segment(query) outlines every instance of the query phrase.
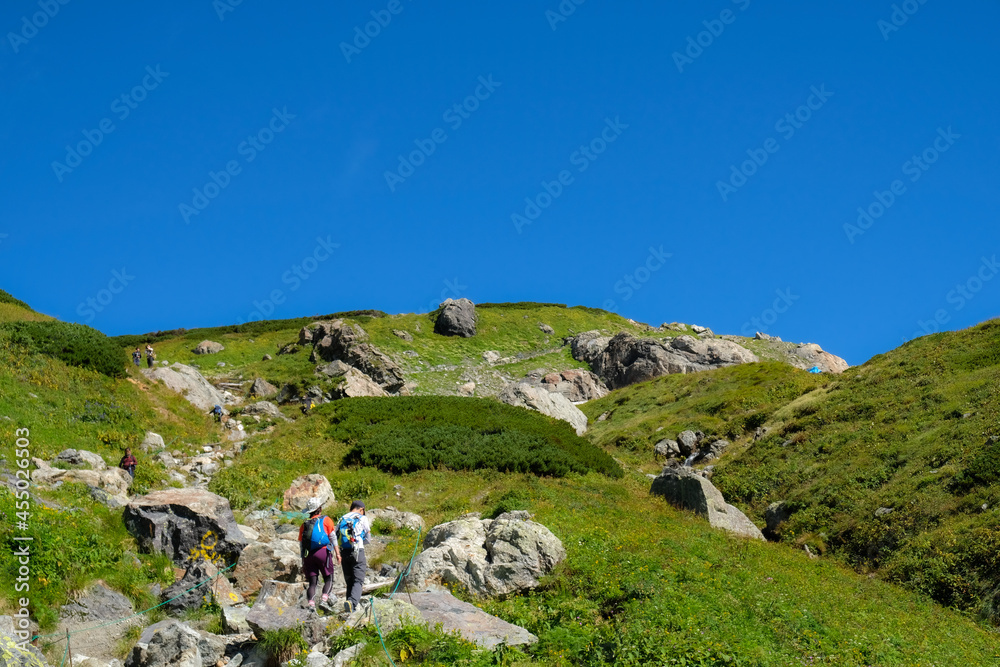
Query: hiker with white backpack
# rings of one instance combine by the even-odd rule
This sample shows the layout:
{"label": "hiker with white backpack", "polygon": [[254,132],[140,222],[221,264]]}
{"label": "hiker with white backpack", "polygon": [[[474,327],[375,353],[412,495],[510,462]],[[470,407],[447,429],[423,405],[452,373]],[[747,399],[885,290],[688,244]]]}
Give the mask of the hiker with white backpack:
{"label": "hiker with white backpack", "polygon": [[299,534],[300,548],[304,571],[308,581],[307,597],[310,610],[316,611],[315,597],[319,576],[322,575],[324,583],[319,608],[330,613],[334,611],[329,601],[329,594],[333,585],[334,559],[340,564],[341,556],[335,535],[336,527],[332,519],[322,515],[322,502],[317,496],[309,499],[305,512],[309,517],[300,528]]}
{"label": "hiker with white backpack", "polygon": [[365,546],[371,535],[371,526],[367,517],[364,503],[358,499],[351,503],[350,511],[342,517],[337,526],[337,542],[338,558],[341,563],[346,585],[346,599],[344,603],[344,611],[351,612],[357,609],[360,603],[367,566]]}

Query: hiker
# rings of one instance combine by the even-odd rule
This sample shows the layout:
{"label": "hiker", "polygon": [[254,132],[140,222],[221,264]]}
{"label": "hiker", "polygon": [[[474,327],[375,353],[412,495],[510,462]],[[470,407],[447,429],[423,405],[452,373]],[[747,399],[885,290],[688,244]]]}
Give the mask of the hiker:
{"label": "hiker", "polygon": [[132,479],[134,479],[137,462],[136,458],[134,457],[130,448],[125,448],[125,454],[120,461],[118,467],[126,471]]}
{"label": "hiker", "polygon": [[146,356],[148,367],[152,368],[154,363],[155,355],[153,348],[147,344],[146,347]]}
{"label": "hiker", "polygon": [[319,608],[329,612],[334,612],[328,598],[333,582],[333,558],[341,562],[341,556],[334,537],[335,526],[332,519],[321,515],[322,503],[318,497],[311,497],[308,502],[305,511],[310,517],[300,528],[299,535],[301,558],[308,583],[307,594],[308,604],[311,611],[316,609],[315,595],[319,577],[322,573],[324,583]]}
{"label": "hiker", "polygon": [[315,406],[315,402],[311,399],[307,399],[303,401],[301,408],[302,415],[306,415],[309,414]]}
{"label": "hiker", "polygon": [[206,414],[214,415],[217,422],[221,421],[223,413],[222,407],[217,404]]}
{"label": "hiker", "polygon": [[141,362],[142,354],[139,348],[137,346],[132,354],[133,361],[137,367],[141,367]]}
{"label": "hiker", "polygon": [[346,585],[346,598],[343,609],[347,612],[355,611],[360,603],[367,564],[364,548],[371,535],[371,527],[367,517],[364,503],[358,499],[351,503],[350,511],[342,517],[337,526],[337,544]]}

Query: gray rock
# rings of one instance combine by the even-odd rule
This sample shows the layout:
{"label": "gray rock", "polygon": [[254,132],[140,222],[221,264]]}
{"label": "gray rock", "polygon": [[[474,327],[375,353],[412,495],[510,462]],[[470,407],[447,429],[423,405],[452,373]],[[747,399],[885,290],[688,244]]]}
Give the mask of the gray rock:
{"label": "gray rock", "polygon": [[591,365],[596,358],[600,356],[611,341],[611,337],[606,335],[599,331],[594,330],[581,333],[569,339],[572,356],[579,361],[583,361]]}
{"label": "gray rock", "polygon": [[314,347],[311,359],[327,361],[340,360],[353,367],[373,380],[388,392],[393,393],[400,391],[405,383],[402,371],[390,357],[368,342],[368,335],[359,325],[345,323],[342,319],[333,321],[316,323],[314,331]]}
{"label": "gray rock", "polygon": [[92,499],[112,509],[118,509],[127,505],[127,498],[113,495],[102,489],[91,487],[89,492]]}
{"label": "gray rock", "polygon": [[335,496],[328,480],[323,474],[308,474],[296,478],[284,492],[282,507],[283,511],[304,511],[311,497],[318,497],[324,506],[334,502]]}
{"label": "gray rock", "polygon": [[93,470],[101,471],[107,468],[106,463],[100,455],[86,450],[66,449],[61,452],[55,457],[55,461],[67,463],[71,465],[86,467]]}
{"label": "gray rock", "polygon": [[523,628],[509,623],[487,613],[468,603],[460,601],[447,591],[414,592],[407,597],[420,613],[429,626],[433,627],[440,623],[445,632],[458,632],[467,640],[475,643],[482,648],[491,650],[502,643],[509,645],[525,645],[537,642],[538,638]]}
{"label": "gray rock", "polygon": [[222,393],[212,385],[194,368],[176,362],[169,367],[165,368],[142,369],[142,373],[148,378],[152,380],[162,381],[168,388],[183,395],[187,400],[200,409],[207,412],[215,405],[224,405],[235,401],[231,395]]}
{"label": "gray rock", "polygon": [[616,389],[667,374],[696,372],[745,363],[755,362],[759,360],[754,354],[732,341],[714,339],[700,340],[690,336],[681,336],[664,340],[654,339],[640,339],[624,332],[613,337],[607,347],[591,362],[593,369],[606,383],[609,388]]}
{"label": "gray rock", "polygon": [[302,327],[299,333],[298,344],[301,346],[305,346],[313,344],[314,335],[312,330],[308,327]]}
{"label": "gray rock", "polygon": [[297,628],[310,645],[317,643],[326,636],[325,621],[317,616],[315,611],[308,608],[307,604],[305,583],[289,583],[270,580],[264,583],[253,607],[247,615],[247,622],[258,638],[264,631]]}
{"label": "gray rock", "polygon": [[162,437],[162,436],[156,433],[147,431],[143,440],[140,445],[140,449],[145,452],[161,450],[166,446]]}
{"label": "gray rock", "polygon": [[274,403],[267,401],[258,401],[258,402],[248,405],[242,411],[244,415],[258,415],[265,416],[275,421],[284,421],[288,422],[293,421],[286,417]]}
{"label": "gray rock", "polygon": [[155,624],[145,631],[125,662],[125,667],[207,667],[200,648],[202,636],[185,624],[174,620],[169,620]]}
{"label": "gray rock", "polygon": [[[291,583],[303,575],[302,564],[297,541],[279,539],[265,543],[256,542],[243,549],[233,575],[236,582],[237,590],[243,595],[247,596],[256,594],[266,580],[276,580]],[[339,568],[335,568],[335,580],[344,580]]]}
{"label": "gray rock", "polygon": [[596,374],[588,370],[576,369],[546,374],[538,380],[538,385],[548,391],[561,394],[574,403],[583,402],[604,397],[609,393],[607,388]]}
{"label": "gray rock", "polygon": [[411,334],[405,331],[393,329],[392,332],[394,335],[406,342],[413,342],[413,338]]}
{"label": "gray rock", "polygon": [[415,513],[400,511],[394,507],[389,506],[384,508],[376,508],[366,511],[366,514],[373,524],[376,520],[387,522],[391,524],[398,529],[402,528],[423,531],[425,528],[425,523],[422,517]]}
{"label": "gray rock", "polygon": [[317,373],[331,377],[342,376],[349,372],[353,368],[340,360],[336,360],[324,365],[316,368]]}
{"label": "gray rock", "polygon": [[824,351],[819,345],[810,343],[797,346],[792,352],[795,357],[802,359],[804,363],[799,366],[807,369],[817,365],[823,372],[837,374],[841,373],[849,368],[849,364],[843,359],[837,356]]}
{"label": "gray rock", "polygon": [[294,343],[290,343],[285,345],[278,350],[277,355],[286,355],[293,354],[297,353],[301,349],[300,346]]}
{"label": "gray rock", "polygon": [[665,467],[660,475],[652,482],[650,493],[664,497],[672,504],[680,508],[694,511],[698,515],[706,517],[710,525],[744,537],[763,540],[762,533],[740,510],[726,503],[722,495],[709,480],[689,468],[681,468]]}
{"label": "gray rock", "polygon": [[578,435],[583,435],[587,429],[587,416],[561,394],[552,392],[524,382],[516,382],[510,384],[502,390],[498,397],[500,401],[509,405],[531,409],[554,418],[568,422],[575,430]]}
{"label": "gray rock", "polygon": [[688,456],[696,450],[698,441],[697,435],[692,430],[685,430],[679,434],[677,439],[681,455]]}
{"label": "gray rock", "polygon": [[[371,602],[383,636],[401,627],[405,624],[418,624],[423,620],[421,613],[415,606],[404,600],[402,596],[392,599],[384,599],[372,598]],[[372,614],[369,605],[365,604],[350,614],[345,622],[346,626],[358,628],[372,624]]]}
{"label": "gray rock", "polygon": [[756,332],[754,338],[754,339],[758,340],[762,340],[772,342],[782,342],[781,338],[776,336],[772,336],[765,333],[760,332]]}
{"label": "gray rock", "polygon": [[69,482],[82,483],[92,488],[99,489],[112,496],[119,502],[123,504],[128,502],[127,492],[132,480],[128,473],[119,468],[108,468],[101,470],[93,470],[77,469],[65,470],[53,467],[36,457],[31,459],[36,468],[31,472],[31,479],[40,486],[50,487],[54,488],[62,483]]}
{"label": "gray rock", "polygon": [[881,517],[890,514],[895,510],[893,508],[883,507],[878,507],[874,513],[876,517]]}
{"label": "gray rock", "polygon": [[701,447],[698,458],[699,461],[706,461],[713,460],[719,457],[729,445],[729,441],[722,439],[716,439],[710,443]]}
{"label": "gray rock", "polygon": [[214,354],[222,351],[226,348],[220,343],[208,340],[205,340],[200,343],[192,350],[194,354],[204,355],[205,354]]}
{"label": "gray rock", "polygon": [[337,653],[332,659],[330,667],[347,667],[355,662],[358,655],[368,644],[363,642],[349,647]]}
{"label": "gray rock", "polygon": [[662,439],[654,445],[654,452],[655,456],[665,458],[671,458],[681,456],[681,450],[678,442],[670,439]]}
{"label": "gray rock", "polygon": [[262,358],[262,361],[268,361],[272,360],[272,356],[269,354],[264,354]]}
{"label": "gray rock", "polygon": [[248,393],[252,397],[256,397],[267,398],[278,394],[278,388],[263,379],[258,377],[253,382]]}
{"label": "gray rock", "polygon": [[371,378],[355,368],[349,368],[343,375],[343,381],[331,390],[330,395],[334,399],[357,397],[384,397],[389,395],[384,389]]}
{"label": "gray rock", "polygon": [[60,615],[63,619],[71,619],[83,622],[95,622],[115,620],[130,616],[134,611],[131,602],[123,595],[98,582],[92,586],[80,597],[62,607]]}
{"label": "gray rock", "polygon": [[552,335],[555,333],[553,328],[548,325],[543,323],[539,323],[539,328],[542,332],[547,335]]}
{"label": "gray rock", "polygon": [[779,531],[781,524],[788,520],[792,513],[787,502],[780,501],[769,504],[765,511],[765,518],[766,526],[763,532],[765,536],[771,539],[777,539],[779,536]]}
{"label": "gray rock", "polygon": [[222,622],[223,628],[226,634],[243,634],[251,632],[249,625],[245,619],[250,610],[247,606],[241,606],[222,607]]}
{"label": "gray rock", "polygon": [[184,565],[190,559],[199,557],[229,563],[236,562],[247,542],[238,527],[227,499],[205,490],[192,488],[176,489],[157,490],[145,496],[135,497],[124,510],[122,519],[127,529],[135,538],[143,552],[159,551],[168,555],[175,564]]}
{"label": "gray rock", "polygon": [[34,646],[28,642],[37,628],[30,622],[28,628],[20,628],[17,620],[12,616],[0,616],[0,667],[48,667],[43,654]]}
{"label": "gray rock", "polygon": [[424,551],[414,559],[406,582],[409,587],[416,590],[458,584],[463,586],[473,595],[480,597],[503,595],[533,589],[539,585],[539,578],[550,571],[567,556],[561,542],[543,525],[530,521],[508,519],[486,520],[468,517],[436,526],[429,531],[424,541]]}
{"label": "gray rock", "polygon": [[496,364],[501,361],[501,356],[499,352],[491,350],[488,350],[484,352],[483,351],[482,356],[483,360],[488,364],[492,365]]}
{"label": "gray rock", "polygon": [[447,299],[441,304],[434,328],[435,333],[447,336],[471,337],[476,335],[477,314],[473,302],[465,297],[457,300]]}
{"label": "gray rock", "polygon": [[[162,595],[167,609],[175,613],[200,608],[206,600],[215,600],[221,607],[225,607],[243,603],[243,598],[234,590],[226,577],[219,575],[219,570],[210,561],[198,560],[189,564],[182,578],[163,591]],[[213,578],[213,582],[194,588],[208,578]]]}

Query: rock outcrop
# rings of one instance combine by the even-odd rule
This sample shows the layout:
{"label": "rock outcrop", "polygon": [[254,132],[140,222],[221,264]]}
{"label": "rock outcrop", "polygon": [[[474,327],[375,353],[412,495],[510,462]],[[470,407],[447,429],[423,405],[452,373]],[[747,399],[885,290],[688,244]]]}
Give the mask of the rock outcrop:
{"label": "rock outcrop", "polygon": [[228,392],[221,392],[211,385],[195,368],[176,362],[170,366],[150,369],[140,370],[148,379],[161,381],[170,389],[184,395],[187,400],[200,409],[208,412],[215,404],[224,405],[236,402],[237,398]]}
{"label": "rock outcrop", "polygon": [[390,357],[384,354],[369,342],[367,333],[357,324],[349,324],[339,320],[311,324],[313,349],[310,359],[315,362],[321,360],[329,362],[339,360],[363,373],[388,392],[395,393],[401,391],[405,383],[401,369]]}
{"label": "rock outcrop", "polygon": [[43,654],[35,647],[29,643],[32,633],[30,629],[18,629],[18,624],[13,616],[0,616],[0,667],[48,667]]}
{"label": "rock outcrop", "polygon": [[309,474],[297,477],[283,494],[282,510],[303,512],[311,497],[318,497],[324,505],[333,502],[335,498],[332,488],[327,478],[320,474]]}
{"label": "rock outcrop", "polygon": [[308,608],[305,583],[289,583],[270,580],[265,581],[255,602],[246,619],[250,627],[259,638],[265,631],[297,628],[310,645],[320,642],[326,635],[325,621],[317,616],[315,611]]}
{"label": "rock outcrop", "polygon": [[509,385],[502,390],[498,397],[500,401],[509,405],[531,409],[551,417],[568,422],[575,430],[578,435],[583,435],[587,429],[587,416],[562,394],[548,391],[537,386],[524,382],[516,382]]}
{"label": "rock outcrop", "polygon": [[569,339],[568,342],[570,344],[572,356],[579,361],[583,361],[589,364],[593,364],[594,360],[601,354],[611,341],[611,336],[605,335],[601,332],[595,330],[581,333]]}
{"label": "rock outcrop", "polygon": [[165,620],[157,623],[145,629],[125,662],[125,667],[212,667],[223,657],[225,644],[222,639],[208,633],[199,633],[186,624],[175,620]]}
{"label": "rock outcrop", "polygon": [[[571,369],[547,374],[538,378],[537,385],[551,392],[561,394],[573,403],[582,402],[602,398],[610,392],[597,375],[590,371],[579,369]],[[533,375],[529,375],[529,380],[535,384]]]}
{"label": "rock outcrop", "polygon": [[472,301],[466,298],[462,298],[457,300],[447,299],[440,306],[440,310],[434,326],[434,332],[441,335],[450,336],[471,337],[477,334],[477,317],[475,306]]}
{"label": "rock outcrop", "polygon": [[249,390],[249,396],[253,397],[266,398],[277,395],[279,389],[262,378],[257,377],[253,382]]}
{"label": "rock outcrop", "polygon": [[156,451],[161,450],[166,446],[162,436],[153,432],[146,432],[143,440],[140,445],[140,449],[145,452]]}
{"label": "rock outcrop", "polygon": [[818,344],[807,343],[798,346],[792,350],[792,354],[803,361],[800,367],[807,369],[817,366],[822,372],[838,374],[843,372],[849,368],[849,364],[843,359],[837,356],[824,351]]}
{"label": "rock outcrop", "polygon": [[[281,539],[265,543],[254,543],[245,548],[241,553],[233,575],[236,582],[238,592],[245,596],[253,595],[258,592],[265,581],[272,580],[294,583],[302,574],[302,563],[297,542]],[[335,568],[335,579],[344,580],[339,568]]]}
{"label": "rock outcrop", "polygon": [[65,470],[53,467],[39,458],[32,458],[35,468],[31,473],[32,481],[41,486],[52,486],[60,482],[67,483],[72,482],[81,483],[107,494],[120,507],[128,502],[128,489],[132,481],[131,477],[124,470],[117,468],[104,468],[99,470],[85,469],[77,469]]}
{"label": "rock outcrop", "polygon": [[395,507],[389,506],[383,508],[375,508],[367,511],[366,514],[372,523],[377,520],[389,523],[395,528],[400,529],[418,530],[423,531],[425,528],[425,523],[423,519],[420,515],[414,513],[397,510]]}
{"label": "rock outcrop", "polygon": [[424,550],[414,560],[406,582],[411,589],[416,590],[457,584],[463,586],[472,594],[479,597],[503,595],[533,589],[539,585],[539,578],[550,571],[567,556],[561,541],[543,525],[520,518],[502,518],[494,520],[482,520],[473,517],[463,518],[433,527],[424,539]]}
{"label": "rock outcrop", "polygon": [[349,368],[341,375],[342,381],[329,392],[332,399],[356,397],[383,397],[389,395],[380,385],[363,373],[353,368]]}
{"label": "rock outcrop", "polygon": [[637,338],[629,334],[621,333],[612,338],[608,346],[590,362],[594,370],[613,390],[667,374],[696,372],[744,363],[757,362],[759,358],[748,350],[729,340],[713,339],[700,339],[689,336],[682,336],[666,339]]}
{"label": "rock outcrop", "polygon": [[292,421],[286,417],[274,403],[267,401],[259,401],[243,407],[242,414],[251,416],[255,415],[268,417],[274,421],[285,421],[287,422]]}
{"label": "rock outcrop", "polygon": [[665,467],[660,475],[653,480],[650,493],[664,497],[672,504],[680,508],[694,511],[697,514],[707,518],[711,526],[723,529],[740,536],[763,540],[762,533],[740,510],[726,503],[722,495],[709,480],[690,468]]}
{"label": "rock outcrop", "polygon": [[432,627],[440,623],[444,632],[459,632],[465,639],[474,643],[485,649],[492,650],[499,644],[516,645],[531,644],[537,642],[538,638],[523,628],[509,623],[489,614],[470,604],[457,599],[448,590],[410,593],[407,598],[420,613],[427,624]]}
{"label": "rock outcrop", "polygon": [[171,488],[152,492],[134,499],[127,505],[122,518],[127,529],[135,538],[143,552],[157,551],[167,554],[175,564],[186,565],[189,560],[202,558],[216,562],[235,563],[247,543],[236,522],[227,499],[203,489],[192,488],[176,489]]}
{"label": "rock outcrop", "polygon": [[222,351],[226,348],[220,343],[208,340],[205,340],[198,344],[192,351],[195,354],[201,355],[206,354],[214,354]]}

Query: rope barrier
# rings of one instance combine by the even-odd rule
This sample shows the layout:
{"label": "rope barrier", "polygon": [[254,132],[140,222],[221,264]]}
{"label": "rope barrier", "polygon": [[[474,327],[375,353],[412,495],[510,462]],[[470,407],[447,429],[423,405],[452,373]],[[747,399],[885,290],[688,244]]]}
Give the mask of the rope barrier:
{"label": "rope barrier", "polygon": [[[409,573],[412,566],[412,562],[415,557],[420,541],[422,530],[418,528],[418,534],[413,551],[405,572],[401,573],[393,590],[387,598],[391,600],[398,590],[401,583]],[[371,608],[373,620],[383,649],[392,666],[396,667],[396,665],[387,649],[381,629],[377,619],[374,598],[371,603]]]}
{"label": "rope barrier", "polygon": [[[221,570],[216,574],[195,585],[172,598],[143,611],[137,612],[129,616],[99,624],[92,627],[84,628],[79,629],[65,635],[59,639],[43,644],[43,648],[59,643],[63,638],[67,639],[71,636],[82,633],[88,632],[108,626],[118,624],[147,613],[182,597],[188,593],[216,579],[225,572],[235,567],[236,563],[233,564]],[[34,635],[31,639],[32,642],[40,638],[54,636],[62,633],[50,633],[42,635]]]}

